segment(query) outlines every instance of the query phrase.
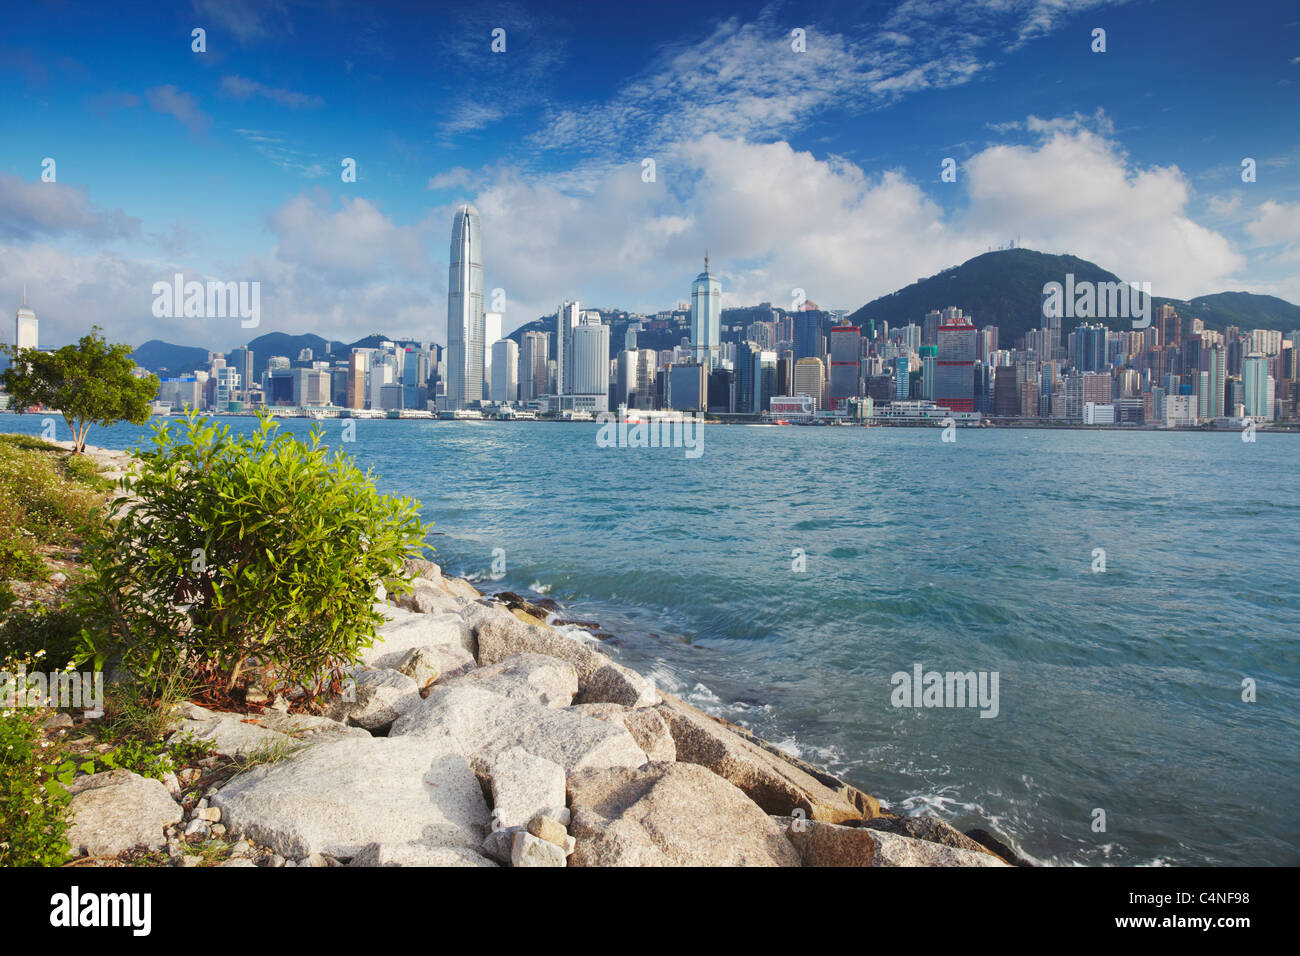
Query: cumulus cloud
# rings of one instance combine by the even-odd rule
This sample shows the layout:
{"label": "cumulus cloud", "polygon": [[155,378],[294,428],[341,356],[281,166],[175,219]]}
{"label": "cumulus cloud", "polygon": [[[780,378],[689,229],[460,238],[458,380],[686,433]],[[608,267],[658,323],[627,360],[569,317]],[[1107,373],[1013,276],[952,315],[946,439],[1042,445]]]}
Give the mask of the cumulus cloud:
{"label": "cumulus cloud", "polygon": [[16,175],[0,172],[0,238],[25,239],[44,237],[67,236],[102,241],[132,237],[140,232],[140,219],[129,216],[120,209],[105,210],[92,203],[87,190],[55,182],[26,182]]}

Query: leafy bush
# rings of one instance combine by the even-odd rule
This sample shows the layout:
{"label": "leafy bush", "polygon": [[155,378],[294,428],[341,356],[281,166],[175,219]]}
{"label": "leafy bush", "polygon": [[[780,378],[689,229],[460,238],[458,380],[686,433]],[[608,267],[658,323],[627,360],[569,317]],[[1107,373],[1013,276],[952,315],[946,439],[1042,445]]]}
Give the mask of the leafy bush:
{"label": "leafy bush", "polygon": [[80,641],[81,622],[79,617],[69,608],[49,609],[38,606],[17,611],[0,620],[0,666],[9,669],[8,664],[39,659],[43,670],[63,671],[76,657]]}
{"label": "leafy bush", "polygon": [[[68,854],[66,810],[67,794],[56,776],[61,771],[55,765],[57,747],[44,740],[38,726],[44,711],[0,710],[0,867],[21,866],[57,866],[64,862]],[[63,775],[70,781],[72,773],[67,769]]]}
{"label": "leafy bush", "polygon": [[233,687],[246,660],[253,655],[283,682],[317,688],[341,667],[357,662],[383,620],[371,603],[377,581],[394,591],[405,587],[399,576],[403,558],[419,549],[426,533],[414,501],[379,494],[369,473],[361,473],[346,454],[327,454],[318,430],[305,445],[264,416],[254,433],[241,437],[192,412],[178,429],[169,422],[154,426],[153,450],[146,452],[133,491],[140,502],[115,501],[115,518],[86,548],[94,574],[83,594],[87,628],[83,653],[99,662],[118,657],[137,676],[210,662],[228,676],[227,688]]}

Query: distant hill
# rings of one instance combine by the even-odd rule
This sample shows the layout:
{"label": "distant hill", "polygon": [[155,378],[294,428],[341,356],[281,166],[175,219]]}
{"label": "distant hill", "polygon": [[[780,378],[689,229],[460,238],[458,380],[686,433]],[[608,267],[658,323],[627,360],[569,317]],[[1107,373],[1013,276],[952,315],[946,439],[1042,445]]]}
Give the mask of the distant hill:
{"label": "distant hill", "polygon": [[[1026,249],[1011,249],[986,253],[864,305],[849,317],[852,324],[887,321],[892,328],[911,323],[920,324],[927,312],[955,305],[974,318],[975,326],[999,325],[999,343],[1007,349],[1028,330],[1041,327],[1042,289],[1047,282],[1060,282],[1071,272],[1077,281],[1114,282],[1121,278],[1092,262],[1074,256],[1046,254]],[[1269,328],[1287,331],[1300,327],[1300,307],[1274,297],[1241,292],[1228,292],[1196,297],[1191,302],[1153,296],[1154,305],[1172,304],[1184,321],[1199,317],[1209,328],[1220,329],[1234,324],[1244,329]],[[1132,328],[1128,319],[1096,319],[1114,329]],[[1063,324],[1067,333],[1079,320],[1065,319]]]}
{"label": "distant hill", "polygon": [[144,343],[132,352],[132,360],[138,365],[162,377],[176,377],[207,365],[209,351],[201,348],[171,344],[155,339]]}

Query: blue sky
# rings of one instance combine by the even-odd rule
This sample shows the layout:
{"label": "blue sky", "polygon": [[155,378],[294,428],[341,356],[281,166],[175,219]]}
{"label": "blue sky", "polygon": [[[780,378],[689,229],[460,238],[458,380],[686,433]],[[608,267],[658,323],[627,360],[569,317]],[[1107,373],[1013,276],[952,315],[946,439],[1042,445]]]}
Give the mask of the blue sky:
{"label": "blue sky", "polygon": [[[850,308],[1012,239],[1045,251],[1075,253],[1172,297],[1242,288],[1300,301],[1300,14],[1293,2],[1164,2],[1160,0],[896,0],[888,3],[710,4],[319,4],[202,0],[189,4],[33,4],[9,9],[0,43],[0,299],[16,307],[24,281],[42,322],[42,345],[59,345],[97,322],[115,339],[137,343],[151,337],[227,350],[250,335],[228,320],[158,320],[150,313],[152,283],[172,276],[262,282],[264,330],[308,331],[348,340],[376,331],[444,340],[447,248],[453,206],[472,200],[483,214],[486,286],[506,290],[508,330],[574,297],[587,304],[654,311],[683,301],[707,246],[729,305],[789,301],[796,286],[824,307]],[[342,158],[356,159],[357,182],[340,181]],[[1256,160],[1257,182],[1241,182],[1242,158]],[[206,29],[206,53],[191,51],[193,28]],[[940,163],[956,160],[957,182],[940,181]],[[490,52],[495,27],[505,29],[506,52]],[[1094,27],[1106,30],[1106,52],[1092,52]],[[41,182],[44,158],[55,159],[56,182]],[[792,50],[792,29],[806,30],[806,52]],[[644,159],[656,161],[655,182],[642,181]]]}

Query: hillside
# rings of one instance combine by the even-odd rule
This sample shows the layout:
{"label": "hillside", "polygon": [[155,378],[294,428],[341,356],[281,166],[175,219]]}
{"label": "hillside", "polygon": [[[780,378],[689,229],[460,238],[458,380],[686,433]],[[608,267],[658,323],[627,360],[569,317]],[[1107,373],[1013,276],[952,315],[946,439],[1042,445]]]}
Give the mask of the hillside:
{"label": "hillside", "polygon": [[201,367],[206,367],[209,353],[205,348],[177,345],[154,339],[141,344],[132,354],[132,360],[138,365],[162,377],[176,377]]}
{"label": "hillside", "polygon": [[[1045,254],[1024,248],[989,252],[866,304],[851,315],[851,323],[888,321],[891,327],[921,322],[927,311],[955,305],[974,317],[976,326],[998,325],[1002,347],[1012,347],[1016,339],[1041,324],[1041,294],[1046,282],[1060,282],[1071,272],[1077,281],[1114,282],[1121,278],[1094,263],[1073,256]],[[1287,331],[1300,327],[1300,307],[1274,297],[1241,292],[1226,292],[1197,297],[1192,302],[1154,296],[1154,304],[1172,303],[1182,319],[1201,318],[1209,328],[1220,329],[1233,324],[1245,329],[1269,328]],[[1097,320],[1115,329],[1132,328],[1128,319]],[[1066,332],[1079,320],[1065,319]]]}

